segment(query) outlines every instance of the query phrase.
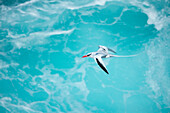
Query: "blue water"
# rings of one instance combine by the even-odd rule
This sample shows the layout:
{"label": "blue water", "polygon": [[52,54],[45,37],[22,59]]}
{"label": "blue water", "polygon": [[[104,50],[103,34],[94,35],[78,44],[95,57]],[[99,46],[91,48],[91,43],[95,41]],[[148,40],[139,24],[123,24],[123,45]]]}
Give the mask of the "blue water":
{"label": "blue water", "polygon": [[[0,113],[170,113],[170,48],[170,7],[169,0],[82,0],[0,0]],[[80,58],[90,52],[97,51],[99,45],[106,46],[116,51],[118,55],[138,55],[134,57],[124,58],[113,58],[103,59],[110,74],[108,75],[97,66],[93,59],[87,58]]]}

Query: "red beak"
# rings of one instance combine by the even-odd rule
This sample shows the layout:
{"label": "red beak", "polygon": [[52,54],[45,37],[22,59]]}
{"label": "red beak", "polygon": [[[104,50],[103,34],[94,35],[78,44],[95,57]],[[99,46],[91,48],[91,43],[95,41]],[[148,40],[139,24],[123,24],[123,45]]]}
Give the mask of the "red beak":
{"label": "red beak", "polygon": [[84,55],[82,58],[89,57],[86,55]]}

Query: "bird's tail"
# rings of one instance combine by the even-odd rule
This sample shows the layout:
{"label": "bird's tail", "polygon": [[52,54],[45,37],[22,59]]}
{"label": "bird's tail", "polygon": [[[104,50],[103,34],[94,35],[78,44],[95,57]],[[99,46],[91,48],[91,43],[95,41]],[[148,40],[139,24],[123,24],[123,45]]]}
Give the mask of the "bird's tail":
{"label": "bird's tail", "polygon": [[138,55],[127,55],[127,56],[115,55],[109,54],[110,57],[133,57]]}

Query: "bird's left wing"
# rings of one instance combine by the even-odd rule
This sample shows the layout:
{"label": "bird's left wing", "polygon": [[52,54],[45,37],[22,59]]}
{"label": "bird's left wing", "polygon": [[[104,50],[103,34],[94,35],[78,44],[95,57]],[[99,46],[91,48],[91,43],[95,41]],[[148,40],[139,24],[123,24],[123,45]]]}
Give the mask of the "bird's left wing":
{"label": "bird's left wing", "polygon": [[99,46],[98,52],[102,52],[100,51],[107,53],[109,52],[107,51],[110,51],[114,53],[117,53],[115,51],[107,47],[99,45],[98,48]]}
{"label": "bird's left wing", "polygon": [[96,51],[100,53],[104,53],[108,54],[108,48],[104,46],[99,45],[98,47],[99,47],[98,51]]}
{"label": "bird's left wing", "polygon": [[94,57],[94,59],[99,66],[108,74],[109,74],[106,68],[106,67],[103,62],[102,58],[99,56],[98,57]]}

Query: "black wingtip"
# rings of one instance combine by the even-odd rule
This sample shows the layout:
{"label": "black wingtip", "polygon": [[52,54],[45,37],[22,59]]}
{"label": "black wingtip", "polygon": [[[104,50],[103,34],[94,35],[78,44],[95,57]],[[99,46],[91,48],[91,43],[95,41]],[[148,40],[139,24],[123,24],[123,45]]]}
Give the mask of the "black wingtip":
{"label": "black wingtip", "polygon": [[108,70],[106,73],[109,75]]}
{"label": "black wingtip", "polygon": [[113,50],[109,48],[108,49],[108,50],[114,53],[118,53]]}
{"label": "black wingtip", "polygon": [[103,70],[108,74],[109,76],[109,72],[107,70]]}

